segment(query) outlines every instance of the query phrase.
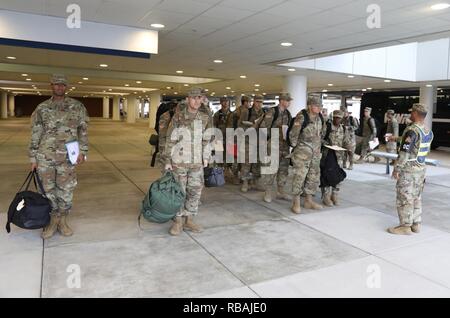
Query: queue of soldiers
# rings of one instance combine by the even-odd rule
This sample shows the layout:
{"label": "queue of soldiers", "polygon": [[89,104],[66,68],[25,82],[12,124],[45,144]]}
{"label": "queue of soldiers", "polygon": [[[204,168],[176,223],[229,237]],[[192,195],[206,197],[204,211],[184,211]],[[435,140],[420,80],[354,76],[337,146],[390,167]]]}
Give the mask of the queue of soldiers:
{"label": "queue of soldiers", "polygon": [[[313,201],[313,197],[322,185],[322,201],[325,206],[339,205],[339,184],[321,185],[321,157],[327,158],[331,150],[325,146],[336,146],[345,150],[336,152],[337,163],[342,168],[349,157],[351,163],[355,149],[355,122],[345,107],[333,112],[332,121],[326,121],[321,112],[321,99],[313,96],[308,98],[306,108],[297,114],[293,120],[288,108],[292,100],[288,93],[279,94],[279,105],[264,112],[262,108],[263,96],[255,96],[252,107],[250,98],[243,95],[241,107],[231,113],[228,99],[221,99],[222,108],[214,116],[209,108],[204,92],[200,89],[192,89],[189,93],[185,104],[176,104],[161,116],[158,127],[159,139],[158,161],[162,171],[171,170],[186,194],[184,205],[175,218],[170,231],[170,235],[178,235],[184,230],[202,232],[201,227],[194,222],[204,184],[203,169],[213,162],[211,142],[207,137],[207,131],[214,126],[221,130],[228,128],[267,128],[269,141],[278,137],[277,147],[268,146],[267,153],[275,152],[279,164],[271,174],[263,174],[262,169],[269,163],[260,161],[252,162],[246,158],[244,163],[224,164],[224,168],[229,170],[235,184],[242,182],[241,191],[246,192],[254,186],[262,183],[264,192],[263,200],[269,204],[273,198],[292,201],[292,213],[301,214],[300,196],[305,196],[304,208],[318,210],[323,206]],[[52,98],[38,105],[32,116],[31,125],[32,129],[29,155],[32,171],[37,170],[41,178],[46,195],[52,204],[51,219],[41,235],[45,239],[51,238],[57,230],[64,236],[73,236],[73,231],[66,222],[72,207],[73,192],[77,184],[75,164],[70,163],[66,144],[77,141],[80,148],[76,164],[81,164],[86,160],[88,152],[88,135],[87,130],[89,119],[86,109],[81,102],[65,96],[68,83],[65,76],[56,74],[51,79]],[[388,132],[386,138],[392,150],[395,143],[399,156],[392,177],[397,180],[397,209],[400,221],[400,226],[388,229],[389,233],[407,235],[420,232],[422,211],[421,200],[425,177],[425,160],[430,151],[433,135],[432,131],[425,128],[424,121],[429,108],[423,104],[415,104],[411,110],[411,124],[406,129],[402,137],[398,137],[398,124],[393,120],[392,111],[388,112]],[[200,143],[193,142],[194,148],[185,162],[174,157],[178,144],[186,137],[178,128],[186,129],[193,135],[200,132]],[[366,108],[363,128],[364,144],[376,135],[375,126],[370,116],[370,109]],[[290,164],[293,168],[292,198],[285,190]],[[246,143],[239,151],[248,152],[250,144]],[[277,190],[274,197],[272,186],[277,181]],[[270,135],[273,130],[279,132],[274,136]]]}

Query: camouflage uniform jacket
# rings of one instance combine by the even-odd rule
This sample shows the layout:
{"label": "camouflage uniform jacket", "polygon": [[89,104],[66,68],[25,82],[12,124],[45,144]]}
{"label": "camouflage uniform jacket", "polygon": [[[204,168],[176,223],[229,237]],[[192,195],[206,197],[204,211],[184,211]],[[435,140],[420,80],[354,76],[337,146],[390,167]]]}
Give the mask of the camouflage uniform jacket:
{"label": "camouflage uniform jacket", "polygon": [[422,126],[419,127],[417,124],[410,124],[405,130],[401,139],[401,143],[399,149],[399,156],[396,165],[395,169],[399,172],[404,171],[412,172],[417,171],[421,171],[426,169],[425,163],[420,163],[414,160],[419,154],[421,138],[420,129],[421,128],[428,134],[431,130],[427,130]]}
{"label": "camouflage uniform jacket", "polygon": [[304,129],[301,133],[301,129],[305,119],[302,113],[303,112],[299,112],[296,117],[292,128],[289,135],[290,140],[291,144],[294,148],[294,151],[299,151],[305,147],[311,149],[313,153],[317,155],[321,153],[322,140],[325,134],[326,128],[326,123],[322,124],[322,120],[318,114],[314,119],[311,115],[309,118],[310,122]]}
{"label": "camouflage uniform jacket", "polygon": [[43,160],[49,161],[64,162],[67,158],[66,143],[78,140],[81,154],[87,155],[88,151],[88,135],[87,131],[89,119],[86,109],[82,103],[72,98],[66,97],[61,103],[54,103],[52,98],[38,105],[32,116],[32,124],[31,141],[29,147],[29,158],[32,163]]}
{"label": "camouflage uniform jacket", "polygon": [[[289,125],[290,114],[288,109],[282,112],[279,106],[269,109],[264,115],[263,119],[261,121],[259,128],[266,128],[269,136],[272,128],[279,128],[279,150],[285,152],[289,152],[290,147],[287,143],[287,141],[283,139],[283,133],[282,128]],[[276,108],[278,108],[279,113],[277,119],[275,117]]]}
{"label": "camouflage uniform jacket", "polygon": [[228,108],[227,111],[223,111],[223,109],[221,109],[215,113],[213,123],[214,123],[214,127],[220,129],[222,132],[223,136],[226,136],[227,120],[228,117],[231,112]]}

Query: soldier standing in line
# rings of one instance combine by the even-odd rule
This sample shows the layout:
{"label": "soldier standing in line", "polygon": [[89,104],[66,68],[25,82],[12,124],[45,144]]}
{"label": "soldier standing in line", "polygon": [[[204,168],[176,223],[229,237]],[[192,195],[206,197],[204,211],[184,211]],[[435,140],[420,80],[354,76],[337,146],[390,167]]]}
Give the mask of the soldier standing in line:
{"label": "soldier standing in line", "polygon": [[226,150],[225,152],[226,138],[227,118],[231,113],[230,106],[230,102],[228,98],[226,97],[221,97],[220,99],[221,109],[220,109],[214,114],[213,119],[213,124],[215,128],[219,129],[222,133],[222,144],[224,148],[223,155],[223,164],[219,165],[228,168],[226,169],[231,168],[231,167],[232,166],[226,163]]}
{"label": "soldier standing in line", "polygon": [[[287,181],[290,160],[288,157],[290,153],[290,147],[287,142],[285,134],[292,118],[288,108],[292,100],[293,100],[289,93],[282,93],[279,97],[279,105],[268,110],[261,121],[259,128],[266,128],[269,136],[268,145],[268,155],[270,155],[273,150],[271,148],[271,129],[279,129],[279,145],[278,149],[279,153],[279,165],[276,173],[265,176],[265,183],[266,189],[264,197],[264,201],[268,203],[272,202],[272,189],[276,176],[278,189],[276,197],[283,200],[291,200],[291,197],[285,192],[284,187]],[[265,167],[268,164],[264,164]]]}
{"label": "soldier standing in line", "polygon": [[[343,111],[337,110],[333,112],[333,119],[332,123],[327,123],[327,128],[324,140],[324,145],[335,146],[343,147],[345,138],[345,131],[342,122],[344,115]],[[338,198],[339,187],[334,187],[329,186],[322,188],[322,199],[325,206],[330,207],[339,205]],[[340,151],[335,151],[338,165],[343,169],[344,161],[344,153]],[[322,154],[322,158],[326,158],[329,151],[334,151],[323,146]]]}
{"label": "soldier standing in line", "polygon": [[[398,151],[399,155],[393,174],[393,178],[397,180],[397,202],[396,202],[400,225],[396,227],[390,228],[387,231],[392,234],[409,235],[420,232],[422,220],[422,203],[421,199],[425,182],[426,166],[425,161],[430,151],[433,138],[433,132],[425,127],[424,122],[429,110],[426,104],[414,104],[411,110],[411,119],[413,123],[406,128],[401,139],[401,143]],[[388,140],[393,142],[399,139],[391,135]]]}
{"label": "soldier standing in line", "polygon": [[70,236],[74,233],[67,223],[67,218],[72,207],[73,195],[77,182],[75,167],[69,160],[66,144],[78,141],[80,153],[77,160],[77,164],[81,164],[85,161],[88,150],[88,135],[87,131],[89,118],[86,109],[82,103],[74,99],[65,96],[66,89],[68,84],[65,76],[60,74],[54,74],[51,79],[52,97],[37,106],[32,115],[31,131],[31,140],[29,148],[29,155],[31,163],[31,170],[37,170],[42,182],[47,197],[51,202],[52,208],[50,224],[43,230],[42,239],[50,239],[57,230],[64,236]]}
{"label": "soldier standing in line", "polygon": [[351,116],[351,112],[348,111],[347,107],[344,106],[340,108],[344,113],[343,123],[345,131],[344,146],[342,146],[348,150],[344,153],[343,164],[343,168],[347,168],[347,161],[349,162],[348,169],[351,170],[353,169],[354,155],[356,148],[356,132],[359,128],[359,124],[357,119]]}
{"label": "soldier standing in line", "polygon": [[[394,118],[395,112],[395,111],[391,109],[390,108],[387,112],[387,128],[386,132],[387,136],[385,137],[392,136],[393,136],[397,138],[399,137],[399,124],[395,117]],[[395,142],[390,142],[388,141],[386,145],[386,149],[388,153],[397,153],[397,143]]]}
{"label": "soldier standing in line", "polygon": [[[165,152],[166,170],[173,170],[175,176],[185,191],[186,197],[184,206],[176,216],[169,233],[175,236],[180,234],[183,229],[195,232],[202,232],[202,228],[193,222],[193,217],[197,215],[202,190],[204,185],[203,172],[203,168],[208,166],[210,160],[211,152],[209,145],[209,141],[204,138],[207,129],[212,128],[210,118],[207,114],[199,110],[202,104],[203,95],[202,90],[198,88],[194,88],[188,94],[186,107],[185,107],[175,114],[170,123],[167,133],[167,142]],[[186,134],[181,131],[184,129],[190,132],[191,139],[188,144],[192,146],[189,158],[176,158],[175,149],[176,143],[183,142]],[[199,144],[192,142],[196,139],[201,140]],[[200,131],[195,131],[196,125],[199,125]],[[196,136],[196,134],[201,134],[201,136]]]}
{"label": "soldier standing in line", "polygon": [[369,142],[374,140],[377,136],[377,130],[375,120],[371,116],[372,108],[366,107],[364,110],[364,119],[362,123],[361,122],[362,127],[362,131],[361,152],[360,157],[357,163],[363,163],[370,149]]}
{"label": "soldier standing in line", "polygon": [[[250,128],[250,129],[254,129],[255,124],[256,120],[264,114],[261,106],[263,102],[264,98],[260,95],[256,95],[253,102],[253,106],[251,107],[242,108],[240,117],[238,121],[238,128],[242,128],[245,131]],[[241,145],[240,150],[245,156],[245,163],[241,163],[241,174],[242,184],[241,191],[245,193],[249,191],[249,181],[253,180],[250,175],[253,165],[256,165],[256,162],[252,163],[250,161],[250,148],[252,146],[247,138],[246,138],[243,145]],[[253,145],[254,147],[254,151],[257,152],[257,145]],[[255,153],[257,160],[257,153]],[[255,106],[257,104],[260,106]]]}
{"label": "soldier standing in line", "polygon": [[294,168],[293,191],[293,199],[292,212],[297,214],[301,213],[300,197],[304,192],[306,195],[304,205],[305,209],[311,209],[318,210],[324,208],[313,201],[313,197],[319,188],[320,184],[320,171],[321,151],[322,141],[326,127],[323,117],[321,115],[321,100],[317,97],[309,97],[307,103],[307,110],[299,112],[297,115],[289,137],[293,148],[292,161]]}

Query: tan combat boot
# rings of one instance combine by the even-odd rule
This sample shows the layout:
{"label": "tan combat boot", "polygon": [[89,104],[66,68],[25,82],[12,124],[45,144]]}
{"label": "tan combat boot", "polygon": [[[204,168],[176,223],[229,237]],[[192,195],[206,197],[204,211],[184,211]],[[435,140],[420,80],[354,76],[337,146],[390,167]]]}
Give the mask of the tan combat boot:
{"label": "tan combat boot", "polygon": [[421,223],[414,223],[411,227],[412,232],[416,233],[420,233],[421,231]]}
{"label": "tan combat boot", "polygon": [[270,186],[268,186],[265,191],[264,197],[264,201],[267,203],[271,203],[272,201],[272,187]]}
{"label": "tan combat boot", "polygon": [[306,194],[305,203],[304,201],[304,206],[306,209],[310,209],[317,210],[323,209],[323,207],[322,206],[318,204],[313,201],[312,195],[308,194]]}
{"label": "tan combat boot", "polygon": [[58,223],[58,227],[57,227],[60,234],[66,237],[72,236],[73,234],[73,230],[68,226],[67,221],[67,214],[62,214],[60,218]]}
{"label": "tan combat boot", "polygon": [[169,231],[169,234],[173,236],[177,236],[182,232],[183,228],[183,221],[181,216],[177,217],[176,217],[172,226]]}
{"label": "tan combat boot", "polygon": [[290,201],[292,200],[291,196],[288,195],[284,190],[282,186],[278,186],[277,197],[277,199],[286,200],[286,201]]}
{"label": "tan combat boot", "polygon": [[192,216],[188,216],[186,217],[185,218],[185,223],[183,227],[186,230],[191,231],[195,233],[200,233],[204,230],[201,227],[193,222],[193,218]]}
{"label": "tan combat boot", "polygon": [[44,229],[41,235],[42,238],[44,239],[48,239],[52,237],[55,233],[57,230],[60,216],[55,214],[53,214],[49,217],[51,217],[50,222]]}
{"label": "tan combat boot", "polygon": [[336,193],[332,193],[331,198],[332,203],[336,206],[339,206],[338,194]]}
{"label": "tan combat boot", "polygon": [[266,188],[259,183],[262,181],[256,180],[252,180],[251,185],[251,189],[254,190],[261,192],[265,192]]}
{"label": "tan combat boot", "polygon": [[243,183],[241,187],[241,192],[247,193],[249,189],[249,185],[248,180],[243,180]]}
{"label": "tan combat boot", "polygon": [[325,193],[324,195],[323,193],[323,197],[322,200],[323,204],[327,207],[333,207],[333,202],[331,198],[331,195],[329,193]]}
{"label": "tan combat boot", "polygon": [[301,212],[300,200],[300,196],[294,196],[293,199],[293,204],[291,209],[293,213],[298,214],[302,213]]}
{"label": "tan combat boot", "polygon": [[388,231],[389,233],[399,235],[410,235],[412,234],[411,227],[409,226],[396,226],[398,227],[389,228]]}

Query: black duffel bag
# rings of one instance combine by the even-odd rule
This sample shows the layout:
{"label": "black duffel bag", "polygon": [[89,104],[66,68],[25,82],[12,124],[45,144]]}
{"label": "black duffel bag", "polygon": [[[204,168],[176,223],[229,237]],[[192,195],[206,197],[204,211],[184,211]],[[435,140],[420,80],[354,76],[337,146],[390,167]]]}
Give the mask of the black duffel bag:
{"label": "black duffel bag", "polygon": [[208,168],[204,168],[204,176],[205,186],[208,187],[220,187],[225,185],[225,181],[223,169],[222,168],[214,167],[206,167]]}
{"label": "black duffel bag", "polygon": [[[7,233],[10,233],[10,222],[17,226],[24,229],[30,229],[30,230],[43,228],[49,224],[50,220],[50,213],[52,209],[50,200],[46,196],[41,181],[36,170],[30,172],[24,183],[10,205],[8,212],[8,218],[6,226]],[[32,181],[33,181],[37,192],[29,191],[29,188]],[[21,190],[26,186],[25,189]]]}
{"label": "black duffel bag", "polygon": [[159,136],[156,134],[152,134],[149,139],[149,144],[153,146],[157,146],[159,142]]}

